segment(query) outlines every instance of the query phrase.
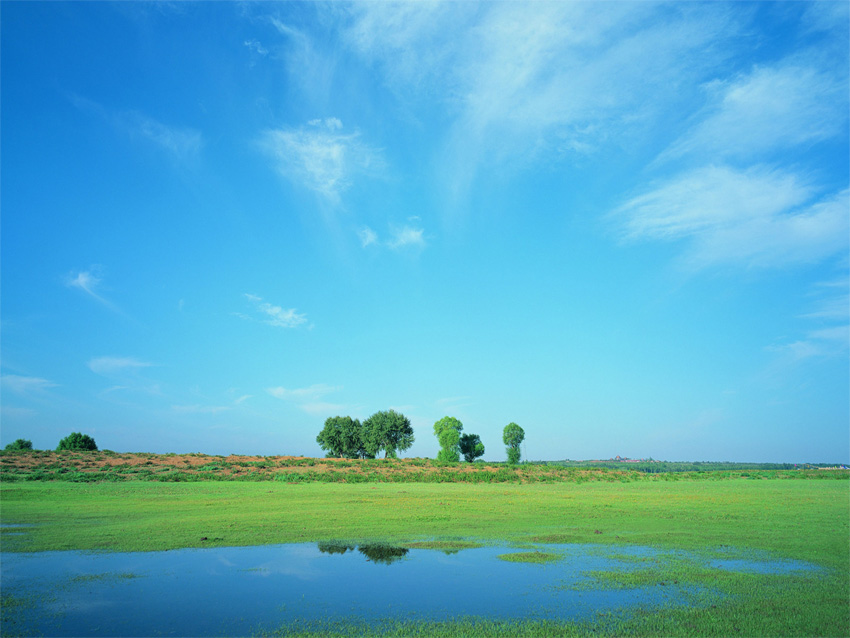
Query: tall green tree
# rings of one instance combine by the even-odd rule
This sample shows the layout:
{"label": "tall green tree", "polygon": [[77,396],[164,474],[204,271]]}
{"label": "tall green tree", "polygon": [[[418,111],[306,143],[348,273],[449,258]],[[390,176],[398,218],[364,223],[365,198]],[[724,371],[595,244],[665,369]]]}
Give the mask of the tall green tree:
{"label": "tall green tree", "polygon": [[520,446],[525,437],[524,431],[520,426],[515,423],[511,422],[503,429],[503,441],[506,446],[507,455],[508,459],[508,463],[513,464],[519,463],[521,455]]}
{"label": "tall green tree", "polygon": [[97,451],[97,446],[94,439],[88,435],[76,432],[74,432],[60,440],[57,450],[78,450]]}
{"label": "tall green tree", "polygon": [[476,458],[483,456],[485,448],[478,434],[464,434],[460,437],[459,444],[459,449],[464,458],[468,462],[474,462]]}
{"label": "tall green tree", "polygon": [[414,433],[409,419],[402,414],[391,410],[376,412],[363,422],[362,433],[363,444],[367,456],[374,458],[380,451],[384,449],[386,458],[397,458],[397,452],[407,450],[414,442]]}
{"label": "tall green tree", "polygon": [[457,418],[446,416],[434,423],[434,433],[437,437],[441,448],[437,456],[437,461],[456,462],[460,461],[460,434],[463,428],[462,424]]}
{"label": "tall green tree", "polygon": [[362,434],[362,427],[360,421],[347,416],[337,416],[326,419],[324,427],[316,439],[321,448],[326,451],[328,457],[353,458],[361,458],[365,456]]}

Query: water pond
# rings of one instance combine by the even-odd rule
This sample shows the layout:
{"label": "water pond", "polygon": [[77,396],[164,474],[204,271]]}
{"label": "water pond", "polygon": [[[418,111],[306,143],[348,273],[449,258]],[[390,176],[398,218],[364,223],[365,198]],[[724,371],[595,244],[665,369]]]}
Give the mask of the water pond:
{"label": "water pond", "polygon": [[[657,550],[635,547],[602,549],[597,546],[549,545],[530,547],[487,546],[445,550],[331,543],[197,549],[136,553],[57,552],[1,554],[4,635],[98,636],[198,636],[243,635],[295,621],[392,618],[438,620],[463,615],[503,618],[585,619],[597,613],[666,604],[687,604],[700,592],[672,585],[629,588],[587,587],[591,573],[632,569],[642,561],[658,559]],[[769,572],[771,565],[768,561],[739,561],[719,561],[718,569],[752,569],[752,563]],[[516,555],[549,558],[541,564],[510,560]]]}

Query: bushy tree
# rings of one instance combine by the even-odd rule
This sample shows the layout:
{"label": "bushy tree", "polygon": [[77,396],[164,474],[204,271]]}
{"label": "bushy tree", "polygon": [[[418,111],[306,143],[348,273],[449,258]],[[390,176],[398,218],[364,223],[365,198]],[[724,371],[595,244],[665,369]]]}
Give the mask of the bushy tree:
{"label": "bushy tree", "polygon": [[476,458],[483,456],[485,448],[478,434],[464,434],[460,437],[459,444],[459,449],[464,458],[468,462],[474,462]]}
{"label": "bushy tree", "polygon": [[385,458],[397,458],[397,451],[403,451],[409,448],[414,442],[413,430],[409,419],[402,414],[391,410],[376,412],[363,422],[362,433],[363,445],[367,456],[374,458],[380,450],[385,450]]}
{"label": "bushy tree", "polygon": [[61,440],[60,440],[57,451],[64,450],[80,450],[95,451],[98,449],[94,439],[88,435],[76,432],[74,432]]}
{"label": "bushy tree", "polygon": [[503,443],[507,446],[506,451],[507,451],[508,463],[513,464],[519,463],[521,455],[520,449],[520,445],[524,439],[525,435],[524,431],[520,426],[515,423],[511,422],[503,429]]}
{"label": "bushy tree", "polygon": [[7,450],[33,450],[33,443],[29,440],[19,438],[13,442],[6,445],[4,449]]}
{"label": "bushy tree", "polygon": [[454,417],[446,416],[441,419],[434,424],[434,433],[437,437],[441,448],[437,456],[437,461],[456,462],[460,461],[460,434],[463,428],[462,423]]}
{"label": "bushy tree", "polygon": [[360,421],[347,416],[337,416],[326,419],[324,427],[316,439],[321,448],[326,451],[328,457],[353,458],[363,458],[365,454],[362,435],[362,427]]}

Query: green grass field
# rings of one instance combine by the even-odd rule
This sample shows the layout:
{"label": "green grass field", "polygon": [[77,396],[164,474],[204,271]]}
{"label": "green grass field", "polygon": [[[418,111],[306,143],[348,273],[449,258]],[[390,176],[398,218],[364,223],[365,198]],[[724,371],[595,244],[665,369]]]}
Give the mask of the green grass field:
{"label": "green grass field", "polygon": [[723,595],[709,604],[642,612],[628,618],[599,618],[592,626],[567,623],[508,624],[485,619],[460,619],[446,623],[396,623],[381,627],[282,628],[301,634],[383,630],[402,635],[505,635],[545,633],[555,635],[669,635],[850,636],[850,483],[846,480],[737,479],[534,484],[400,483],[362,484],[251,482],[161,483],[139,482],[100,483],[22,482],[0,485],[2,523],[32,525],[24,536],[8,534],[18,529],[1,529],[3,551],[86,550],[139,551],[222,545],[248,545],[346,539],[410,544],[459,540],[515,544],[520,547],[550,543],[591,543],[614,555],[620,545],[638,545],[687,550],[706,556],[730,547],[738,552],[759,551],[775,558],[801,560],[820,566],[819,571],[784,574],[745,574],[706,569],[697,563],[670,558],[641,566],[638,571],[594,575],[598,587],[664,586],[667,581],[704,587]]}

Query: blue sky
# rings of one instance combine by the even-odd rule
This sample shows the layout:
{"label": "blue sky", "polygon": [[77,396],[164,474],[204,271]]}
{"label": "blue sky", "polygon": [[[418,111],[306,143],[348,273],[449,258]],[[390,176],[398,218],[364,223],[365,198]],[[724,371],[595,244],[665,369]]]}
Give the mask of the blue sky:
{"label": "blue sky", "polygon": [[848,248],[848,2],[338,3],[2,3],[2,32],[2,445],[22,436],[47,449],[72,430],[91,434],[102,448],[125,451],[322,455],[314,439],[329,415],[365,416],[392,407],[411,418],[417,440],[406,456],[436,456],[433,422],[448,414],[482,437],[488,461],[506,458],[500,431],[512,420],[526,429],[525,457],[533,459],[640,457],[674,460],[846,462],[850,459]]}

